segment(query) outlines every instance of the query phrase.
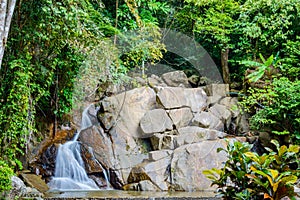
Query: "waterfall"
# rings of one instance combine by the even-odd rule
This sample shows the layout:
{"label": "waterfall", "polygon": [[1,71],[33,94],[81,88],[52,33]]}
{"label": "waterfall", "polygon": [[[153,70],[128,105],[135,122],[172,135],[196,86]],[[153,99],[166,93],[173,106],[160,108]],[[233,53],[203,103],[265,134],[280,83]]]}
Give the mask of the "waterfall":
{"label": "waterfall", "polygon": [[[56,157],[55,172],[54,176],[48,184],[51,190],[95,190],[100,189],[93,180],[89,178],[86,172],[83,160],[81,156],[81,150],[80,143],[77,141],[81,131],[94,125],[95,123],[95,116],[94,116],[88,112],[93,104],[85,109],[82,114],[81,126],[80,131],[76,134],[72,140],[60,145],[58,149],[58,152]],[[99,161],[98,163],[103,170],[105,177],[107,183],[109,183],[106,173]]]}

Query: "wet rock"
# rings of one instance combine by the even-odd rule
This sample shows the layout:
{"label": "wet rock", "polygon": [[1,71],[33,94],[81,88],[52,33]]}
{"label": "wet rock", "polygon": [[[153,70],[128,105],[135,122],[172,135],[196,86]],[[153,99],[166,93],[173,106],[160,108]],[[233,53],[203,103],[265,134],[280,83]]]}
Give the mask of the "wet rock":
{"label": "wet rock", "polygon": [[169,72],[162,75],[162,77],[163,81],[168,85],[166,86],[175,87],[184,87],[189,88],[192,86],[189,83],[188,79],[186,75],[183,71],[172,71],[174,72]]}
{"label": "wet rock", "polygon": [[87,173],[94,173],[98,172],[101,173],[103,169],[99,166],[99,162],[105,169],[108,169],[112,167],[112,162],[114,158],[114,155],[112,147],[112,143],[108,134],[104,132],[102,128],[98,126],[93,126],[89,128],[84,130],[80,133],[79,140],[81,142],[82,146],[82,157],[86,164],[86,167]]}
{"label": "wet rock", "polygon": [[167,130],[172,130],[173,128],[173,124],[171,120],[167,114],[165,110],[161,109],[155,109],[147,112],[142,118],[140,122],[140,126],[142,130],[143,134],[143,137],[149,137],[153,135],[154,133],[163,132]]}
{"label": "wet rock", "polygon": [[210,112],[200,112],[202,113],[197,113],[192,120],[192,121],[191,125],[196,126],[202,127],[203,128],[207,128],[214,129],[220,131],[224,131],[224,125],[221,120]]}
{"label": "wet rock", "polygon": [[192,111],[193,112],[199,112],[205,109],[207,105],[206,100],[207,102],[207,98],[206,94],[202,88],[192,88],[170,87],[165,87],[163,88],[156,88],[158,89],[157,96],[160,102],[165,109],[173,109],[178,108],[189,107]]}
{"label": "wet rock", "polygon": [[42,180],[41,176],[38,176],[34,174],[28,173],[22,173],[21,176],[26,184],[31,187],[34,188],[36,188],[39,192],[44,193],[48,191],[49,189],[48,185],[46,184],[44,180]]}
{"label": "wet rock", "polygon": [[212,189],[211,185],[211,181],[205,177],[202,173],[203,170],[214,168],[222,168],[222,163],[227,160],[226,154],[223,152],[217,153],[217,148],[225,148],[227,143],[223,140],[216,140],[214,141],[203,141],[199,143],[191,144],[182,146],[174,150],[173,157],[171,164],[171,173],[172,171],[171,182],[172,188],[175,190],[191,191],[210,190]]}
{"label": "wet rock", "polygon": [[109,185],[108,185],[105,179],[106,178],[104,178],[100,176],[93,175],[89,175],[89,178],[93,180],[100,189],[107,189],[107,188],[111,186]]}
{"label": "wet rock", "polygon": [[137,183],[134,183],[128,184],[124,186],[123,185],[123,190],[128,191],[149,191],[156,192],[161,191],[158,187],[154,185],[151,181],[147,180],[144,180]]}
{"label": "wet rock", "polygon": [[188,125],[191,121],[193,117],[193,115],[190,108],[183,108],[179,109],[175,109],[168,111],[168,113],[173,122],[173,123],[177,129]]}

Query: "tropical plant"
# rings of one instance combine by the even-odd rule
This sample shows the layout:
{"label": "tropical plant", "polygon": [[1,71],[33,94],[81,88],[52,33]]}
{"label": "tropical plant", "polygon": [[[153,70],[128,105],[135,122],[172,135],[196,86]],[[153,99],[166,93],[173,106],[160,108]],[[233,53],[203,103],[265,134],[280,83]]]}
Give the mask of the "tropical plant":
{"label": "tropical plant", "polygon": [[[243,64],[251,68],[251,67],[255,67],[256,68],[255,71],[247,75],[246,78],[251,82],[256,82],[259,80],[266,74],[269,79],[273,79],[271,70],[275,70],[273,69],[279,67],[277,66],[279,62],[279,61],[278,57],[279,51],[275,57],[272,55],[266,60],[261,53],[259,56],[262,62],[250,61],[242,61],[241,64]],[[274,74],[277,75],[279,74]]]}
{"label": "tropical plant", "polygon": [[[298,145],[280,146],[278,142],[273,140],[272,142],[275,146],[275,151],[267,149],[269,152],[259,156],[257,153],[250,151],[252,146],[247,143],[243,143],[236,141],[232,142],[228,142],[227,149],[218,149],[218,151],[225,151],[229,157],[222,169],[216,169],[204,170],[203,173],[212,181],[212,185],[217,185],[220,190],[218,191],[224,199],[256,199],[269,198],[273,200],[278,200],[286,196],[293,198],[295,196],[293,184],[296,183],[299,172],[298,168],[299,164],[299,152],[300,148]],[[296,165],[295,169],[290,168],[292,165]]]}
{"label": "tropical plant", "polygon": [[255,185],[249,181],[251,180],[245,175],[250,173],[250,167],[251,159],[244,154],[250,151],[252,147],[249,143],[243,143],[236,141],[228,141],[226,149],[220,148],[217,149],[217,152],[225,151],[228,159],[225,163],[223,168],[219,169],[214,168],[209,170],[204,170],[203,174],[212,181],[212,185],[218,185],[218,192],[222,198],[229,199],[239,199],[240,197],[244,197],[241,199],[249,199],[251,194],[247,187],[253,188]]}
{"label": "tropical plant", "polygon": [[253,130],[267,131],[271,132],[276,135],[289,135],[291,143],[300,143],[300,135],[299,131],[300,125],[300,80],[291,81],[285,77],[279,78],[274,78],[270,84],[266,85],[262,88],[248,88],[248,95],[243,97],[243,101],[240,102],[247,113],[252,113],[252,117],[250,119],[250,124]]}
{"label": "tropical plant", "polygon": [[246,174],[258,187],[252,189],[257,193],[261,192],[264,193],[264,199],[279,200],[286,196],[291,197],[295,196],[294,189],[294,185],[297,181],[300,170],[292,169],[289,167],[294,164],[298,167],[300,163],[297,156],[300,150],[300,146],[296,145],[291,145],[288,147],[284,145],[280,146],[278,142],[274,140],[270,141],[276,146],[276,151],[269,149],[269,153],[261,156],[253,152],[246,152],[245,155],[251,159],[252,163],[250,168],[251,172],[250,174]]}

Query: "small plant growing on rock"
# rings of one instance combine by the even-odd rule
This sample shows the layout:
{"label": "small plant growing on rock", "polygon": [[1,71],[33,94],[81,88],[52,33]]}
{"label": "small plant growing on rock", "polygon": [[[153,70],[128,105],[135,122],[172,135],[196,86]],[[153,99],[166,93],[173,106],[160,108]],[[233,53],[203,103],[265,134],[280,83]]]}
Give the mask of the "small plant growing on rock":
{"label": "small plant growing on rock", "polygon": [[297,180],[299,162],[298,157],[300,146],[296,145],[291,145],[288,147],[284,145],[280,146],[278,142],[272,139],[272,143],[276,146],[276,150],[267,149],[268,153],[261,155],[251,151],[251,145],[247,143],[243,143],[236,141],[227,145],[227,149],[218,149],[218,151],[225,151],[228,155],[228,159],[222,169],[216,169],[204,170],[203,173],[212,181],[212,185],[218,185],[220,195],[225,199],[263,199],[279,200],[283,197],[287,196],[291,198],[295,195],[293,186]]}

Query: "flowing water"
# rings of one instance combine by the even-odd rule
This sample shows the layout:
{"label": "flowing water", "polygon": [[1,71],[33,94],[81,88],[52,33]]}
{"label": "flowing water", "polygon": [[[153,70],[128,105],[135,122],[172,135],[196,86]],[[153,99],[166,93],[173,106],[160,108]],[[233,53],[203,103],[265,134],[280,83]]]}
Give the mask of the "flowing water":
{"label": "flowing water", "polygon": [[[57,155],[56,160],[55,171],[55,175],[52,179],[48,184],[51,190],[95,190],[99,189],[93,180],[89,178],[85,170],[84,163],[81,156],[81,149],[80,144],[77,140],[81,131],[94,125],[93,118],[94,117],[90,115],[89,110],[95,105],[90,105],[83,111],[82,115],[81,126],[80,131],[76,134],[72,140],[65,143],[59,146]],[[109,181],[104,169],[103,170],[108,187],[109,185]],[[93,156],[92,149],[90,150]],[[99,161],[98,164],[102,167]]]}

